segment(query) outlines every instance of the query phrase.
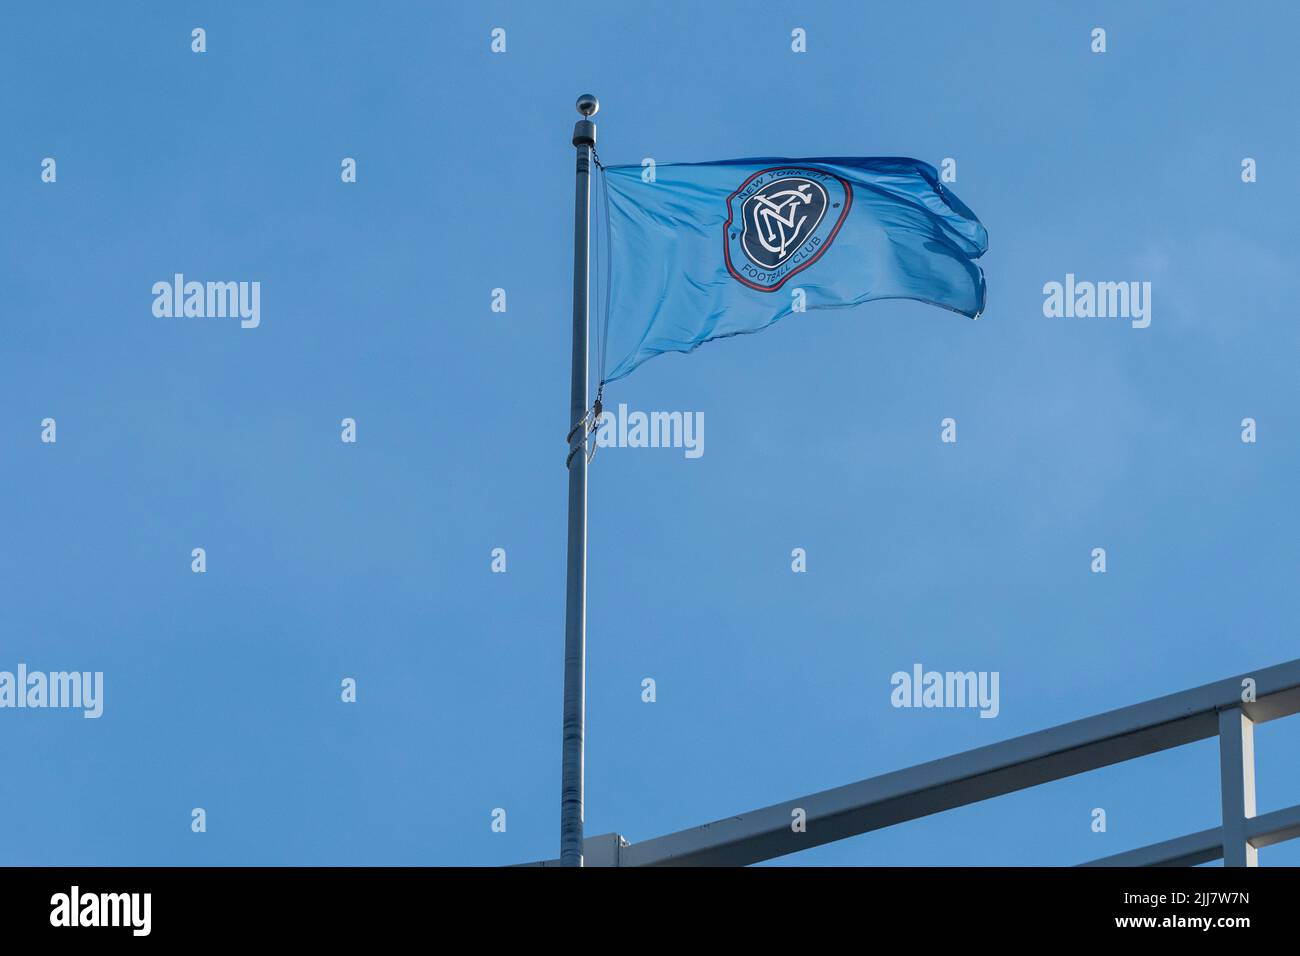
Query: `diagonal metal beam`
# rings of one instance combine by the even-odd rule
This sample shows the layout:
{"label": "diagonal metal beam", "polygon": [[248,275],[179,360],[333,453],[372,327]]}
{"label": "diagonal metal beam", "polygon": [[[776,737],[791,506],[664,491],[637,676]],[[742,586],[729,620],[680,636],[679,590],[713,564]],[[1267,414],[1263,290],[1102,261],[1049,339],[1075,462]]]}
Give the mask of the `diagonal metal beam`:
{"label": "diagonal metal beam", "polygon": [[1246,821],[1246,836],[1253,847],[1262,848],[1293,839],[1300,838],[1300,804],[1291,807],[1254,817]]}
{"label": "diagonal metal beam", "polygon": [[1098,859],[1081,865],[1086,867],[1196,866],[1223,857],[1222,827],[1215,827],[1196,833]]}
{"label": "diagonal metal beam", "polygon": [[[1079,865],[1086,867],[1193,866],[1223,857],[1223,827],[1215,827],[1192,834],[1102,858]],[[1244,825],[1245,838],[1253,848],[1262,848],[1300,837],[1300,804],[1291,807],[1247,819]]]}
{"label": "diagonal metal beam", "polygon": [[[621,848],[618,862],[624,866],[685,865],[745,865],[784,855],[1218,735],[1220,711],[1238,708],[1257,724],[1300,712],[1300,659],[1223,680],[837,788],[797,798]],[[794,832],[791,813],[798,807],[806,814],[806,832]],[[1242,703],[1245,681],[1253,681],[1255,700]]]}

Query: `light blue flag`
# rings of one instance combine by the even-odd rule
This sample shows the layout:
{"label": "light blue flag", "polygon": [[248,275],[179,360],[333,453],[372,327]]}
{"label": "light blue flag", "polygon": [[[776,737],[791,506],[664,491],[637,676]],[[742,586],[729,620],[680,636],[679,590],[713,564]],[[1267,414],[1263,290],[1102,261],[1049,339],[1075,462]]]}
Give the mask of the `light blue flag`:
{"label": "light blue flag", "polygon": [[652,182],[639,165],[606,166],[610,244],[609,328],[605,332],[605,356],[613,361],[604,381],[620,379],[650,357],[669,351],[688,352],[713,339],[760,331],[803,305],[808,310],[851,306],[876,299],[905,298],[935,304],[975,319],[984,310],[986,282],[975,260],[987,250],[987,231],[968,207],[940,182],[933,166],[908,158],[773,159],[658,165]]}

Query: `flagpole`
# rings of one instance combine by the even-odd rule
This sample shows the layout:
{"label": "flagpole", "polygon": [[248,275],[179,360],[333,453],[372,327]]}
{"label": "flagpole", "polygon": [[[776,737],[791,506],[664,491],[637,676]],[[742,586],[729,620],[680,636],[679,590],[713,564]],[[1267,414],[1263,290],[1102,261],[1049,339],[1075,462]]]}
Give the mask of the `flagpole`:
{"label": "flagpole", "polygon": [[600,108],[596,97],[584,93],[575,104],[583,118],[575,124],[572,142],[577,151],[574,247],[570,423],[575,426],[569,437],[568,532],[563,712],[560,865],[579,867],[583,865],[585,696],[586,528],[587,491],[586,418],[588,409],[589,251],[590,171],[597,126],[588,118]]}

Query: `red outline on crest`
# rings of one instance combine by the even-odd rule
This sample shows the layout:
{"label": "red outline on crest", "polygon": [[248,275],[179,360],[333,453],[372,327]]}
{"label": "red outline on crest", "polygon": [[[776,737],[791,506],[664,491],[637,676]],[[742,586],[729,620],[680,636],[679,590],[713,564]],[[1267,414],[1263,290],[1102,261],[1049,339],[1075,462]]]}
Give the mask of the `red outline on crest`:
{"label": "red outline on crest", "polygon": [[[841,177],[812,163],[789,163],[756,171],[727,198],[728,217],[724,229],[724,258],[728,272],[735,279],[744,285],[757,291],[772,292],[779,290],[784,283],[793,276],[814,264],[829,247],[844,222],[852,203],[852,189],[850,183]],[[737,274],[730,259],[729,250],[729,234],[733,221],[733,211],[732,203],[736,196],[756,178],[766,173],[781,170],[794,170],[802,168],[819,171],[839,181],[845,191],[844,207],[838,220],[820,249],[806,262],[791,270],[776,285],[768,286],[758,285]]]}

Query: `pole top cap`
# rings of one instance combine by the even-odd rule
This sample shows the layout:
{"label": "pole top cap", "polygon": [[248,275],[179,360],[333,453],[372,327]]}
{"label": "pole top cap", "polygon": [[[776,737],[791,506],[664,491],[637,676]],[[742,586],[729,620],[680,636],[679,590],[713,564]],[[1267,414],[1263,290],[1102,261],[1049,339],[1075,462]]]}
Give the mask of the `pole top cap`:
{"label": "pole top cap", "polygon": [[578,112],[585,117],[590,117],[599,111],[599,102],[596,96],[588,93],[584,93],[577,98],[576,107]]}

